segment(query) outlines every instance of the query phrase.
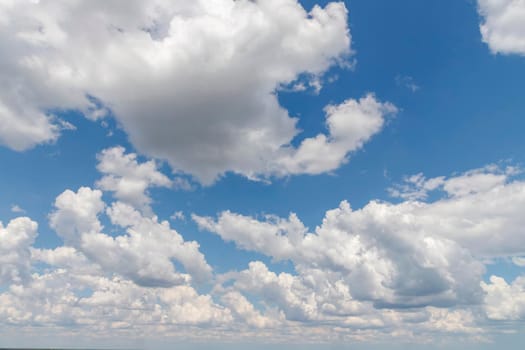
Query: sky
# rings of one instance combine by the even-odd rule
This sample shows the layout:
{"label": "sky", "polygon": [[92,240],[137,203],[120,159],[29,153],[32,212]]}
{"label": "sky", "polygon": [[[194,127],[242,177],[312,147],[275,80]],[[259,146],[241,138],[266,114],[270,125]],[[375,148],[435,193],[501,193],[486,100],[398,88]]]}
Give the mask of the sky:
{"label": "sky", "polygon": [[525,97],[525,0],[450,0],[430,1],[214,0],[90,1],[0,0],[0,325],[0,347],[65,347],[159,349],[476,349],[520,349],[525,340]]}

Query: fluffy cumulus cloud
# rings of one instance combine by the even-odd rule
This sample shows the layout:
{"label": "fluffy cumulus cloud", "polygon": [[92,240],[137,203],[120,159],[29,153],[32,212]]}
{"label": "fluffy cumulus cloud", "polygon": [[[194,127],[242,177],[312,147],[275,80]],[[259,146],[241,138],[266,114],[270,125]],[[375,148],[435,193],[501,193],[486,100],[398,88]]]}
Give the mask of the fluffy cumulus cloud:
{"label": "fluffy cumulus cloud", "polygon": [[[51,249],[33,247],[37,232],[37,223],[25,217],[13,219],[5,227],[0,223],[0,329],[4,330],[10,327],[36,327],[49,330],[68,329],[72,331],[89,329],[98,333],[114,336],[119,331],[132,335],[138,331],[157,334],[167,334],[174,331],[184,333],[191,327],[227,326],[235,319],[230,309],[216,303],[211,295],[199,293],[194,287],[195,283],[206,282],[211,276],[211,269],[200,252],[197,242],[187,242],[165,221],[159,221],[156,216],[146,216],[128,204],[118,201],[107,205],[102,199],[102,191],[83,187],[76,192],[67,190],[57,197],[54,210],[49,217],[51,226],[64,241],[64,245]],[[112,235],[103,233],[104,227],[99,219],[105,214],[112,225]],[[177,271],[174,266],[175,261],[179,263],[184,272]]]}
{"label": "fluffy cumulus cloud", "polygon": [[26,217],[21,217],[12,220],[4,227],[0,221],[0,286],[7,285],[11,283],[18,283],[22,282],[30,277],[31,266],[30,261],[30,248],[34,242],[37,232],[37,223]]}
{"label": "fluffy cumulus cloud", "polygon": [[486,293],[486,302],[485,306],[488,317],[494,320],[525,320],[525,277],[523,276],[519,277],[510,284],[507,283],[503,278],[495,276],[491,276],[489,283],[482,282],[482,286]]}
{"label": "fluffy cumulus cloud", "polygon": [[[286,272],[274,273],[261,261],[250,262],[248,269],[226,275],[224,281],[234,281],[228,287],[218,290],[228,297],[242,293],[258,299],[265,310],[265,316],[257,312],[254,316],[249,309],[247,322],[266,322],[269,316],[282,327],[291,324],[302,324],[312,328],[321,325],[329,325],[316,330],[320,339],[337,336],[342,339],[346,338],[356,340],[379,339],[385,336],[400,336],[406,339],[419,339],[449,332],[473,335],[479,333],[481,329],[477,324],[479,320],[477,313],[467,309],[456,308],[452,309],[432,307],[390,308],[378,308],[372,302],[359,300],[352,297],[351,288],[343,279],[331,284],[324,276],[331,272],[319,270],[295,275]],[[336,328],[336,332],[327,332],[327,328]],[[304,339],[310,337],[304,333]],[[410,329],[406,328],[409,323]]]}
{"label": "fluffy cumulus cloud", "polygon": [[[524,225],[520,209],[525,203],[525,181],[519,179],[517,168],[491,166],[459,174],[428,179],[422,174],[407,177],[404,183],[394,187],[399,203],[372,201],[360,209],[352,209],[347,201],[326,212],[324,220],[312,231],[294,213],[284,218],[270,215],[257,218],[226,211],[214,218],[191,215],[199,227],[217,234],[225,241],[232,241],[241,249],[260,252],[276,262],[289,261],[294,265],[291,271],[275,272],[268,262],[252,261],[236,270],[219,274],[212,271],[196,242],[189,241],[152,213],[146,214],[131,204],[118,200],[105,203],[102,190],[83,187],[76,191],[66,190],[56,198],[55,208],[49,217],[50,225],[65,243],[52,249],[34,247],[37,224],[28,218],[16,218],[0,228],[0,329],[35,327],[97,332],[101,334],[144,337],[157,335],[201,339],[264,339],[321,342],[337,339],[344,341],[388,339],[394,336],[421,342],[430,337],[454,334],[480,340],[490,322],[523,320],[525,287],[523,276],[509,283],[496,275],[483,283],[484,258],[509,257],[518,263],[525,254]],[[149,181],[142,193],[155,183]],[[430,196],[430,192],[440,192],[439,196]]]}
{"label": "fluffy cumulus cloud", "polygon": [[[125,234],[114,237],[102,232],[103,227],[99,219],[106,205],[102,200],[102,192],[98,190],[93,190],[87,187],[82,187],[76,192],[68,190],[58,196],[55,203],[56,209],[50,216],[51,227],[64,239],[66,245],[76,248],[91,260],[102,268],[116,273],[144,286],[170,286],[186,283],[191,277],[197,281],[204,281],[210,276],[211,270],[199,249],[199,245],[195,242],[186,242],[179,233],[172,229],[167,221],[159,221],[156,216],[146,217],[132,207],[122,202],[114,202],[106,211],[111,222],[121,230],[125,230]],[[187,274],[176,271],[172,259],[180,262],[184,267]]]}
{"label": "fluffy cumulus cloud", "polygon": [[227,307],[228,307],[234,317],[239,321],[257,329],[269,328],[282,325],[282,318],[262,315],[245,296],[237,291],[229,291],[223,294],[220,301]]}
{"label": "fluffy cumulus cloud", "polygon": [[[184,285],[167,288],[148,288],[139,286],[131,281],[117,277],[106,277],[92,271],[79,270],[72,266],[55,261],[55,270],[46,273],[35,275],[29,283],[12,286],[7,292],[0,294],[0,314],[2,318],[1,324],[8,325],[48,327],[89,328],[101,333],[112,334],[120,329],[152,328],[173,327],[219,324],[227,324],[232,317],[229,311],[214,303],[209,295],[200,295],[190,286]],[[46,255],[54,255],[52,250]]]}
{"label": "fluffy cumulus cloud", "polygon": [[175,170],[193,174],[201,183],[209,184],[228,171],[254,178],[302,173],[315,174],[335,169],[347,160],[348,153],[357,149],[382,127],[385,115],[396,110],[391,104],[379,102],[372,96],[326,107],[328,133],[303,140],[298,149],[290,144],[299,134],[294,117],[278,103],[276,91],[306,77],[319,87],[323,75],[332,65],[342,63],[351,54],[347,10],[342,2],[333,2],[307,10],[296,0],[247,1],[220,0],[178,1],[158,0],[145,2],[132,0],[108,3],[96,1],[1,1],[0,6],[0,40],[2,52],[0,103],[0,143],[17,150],[26,149],[38,143],[56,140],[61,129],[72,127],[52,113],[58,110],[77,109],[92,119],[103,118],[110,109],[140,152],[168,161]]}
{"label": "fluffy cumulus cloud", "polygon": [[[416,219],[399,209],[385,204],[374,202],[359,210],[353,211],[347,202],[342,202],[339,208],[327,212],[322,224],[312,233],[305,233],[304,227],[293,214],[289,220],[273,220],[262,222],[227,212],[221,214],[217,222],[209,218],[193,217],[201,227],[217,233],[225,239],[237,242],[240,247],[258,251],[277,259],[291,259],[294,263],[295,269],[305,281],[341,292],[341,287],[346,288],[347,300],[351,306],[352,299],[373,302],[377,308],[400,308],[418,306],[447,306],[461,304],[477,303],[482,295],[479,283],[483,270],[482,264],[476,261],[469,252],[450,239],[432,233],[415,223]],[[319,299],[312,296],[311,300],[316,306],[311,309],[316,311]],[[332,305],[329,309],[343,311],[340,306]],[[269,279],[258,276],[254,281],[264,281]],[[339,298],[327,297],[326,303]],[[230,227],[235,227],[236,231],[230,231]],[[290,285],[298,285],[289,280]]]}
{"label": "fluffy cumulus cloud", "polygon": [[149,207],[151,200],[147,192],[148,187],[168,187],[172,186],[171,180],[165,175],[159,171],[157,165],[153,159],[142,163],[137,162],[137,155],[134,153],[125,154],[125,148],[118,146],[116,147],[103,150],[98,156],[99,161],[97,168],[104,176],[96,184],[105,191],[109,191],[114,192],[115,197],[119,200],[147,212],[152,211]]}
{"label": "fluffy cumulus cloud", "polygon": [[[525,250],[525,237],[523,229],[525,222],[520,210],[525,203],[525,182],[515,179],[522,172],[514,167],[501,168],[495,165],[490,165],[484,168],[472,170],[452,177],[439,177],[427,179],[421,174],[407,178],[407,182],[389,191],[396,196],[410,199],[395,205],[385,205],[407,215],[413,224],[436,235],[456,241],[466,248],[476,256],[485,258],[498,257],[510,257],[523,255]],[[430,203],[413,200],[417,198],[424,198],[431,192],[437,195],[443,194],[444,198]]]}
{"label": "fluffy cumulus cloud", "polygon": [[[269,215],[260,219],[225,211],[215,218],[192,215],[200,228],[217,234],[227,241],[233,241],[239,248],[259,252],[279,261],[288,260],[293,263],[296,274],[271,272],[263,262],[252,262],[248,269],[228,276],[225,290],[234,289],[262,298],[266,304],[279,308],[289,320],[332,320],[338,317],[345,323],[354,315],[377,315],[378,310],[400,310],[408,307],[428,309],[456,306],[479,305],[485,301],[487,316],[491,318],[518,317],[509,315],[520,315],[522,287],[519,279],[509,286],[501,279],[493,278],[490,284],[480,283],[485,270],[481,261],[485,258],[500,257],[513,257],[517,262],[525,249],[524,232],[525,223],[521,211],[525,203],[525,182],[514,178],[519,172],[516,168],[491,165],[449,177],[427,179],[421,174],[408,177],[406,183],[395,187],[394,193],[405,200],[397,204],[374,201],[355,211],[344,200],[338,208],[328,211],[322,223],[311,233],[294,213],[285,219]],[[430,191],[442,192],[440,197],[433,201],[423,202]],[[499,303],[510,303],[501,309]],[[476,319],[475,313],[466,318]]]}
{"label": "fluffy cumulus cloud", "polygon": [[275,168],[274,172],[278,175],[295,174],[317,174],[334,170],[346,162],[349,152],[359,149],[372,136],[381,130],[385,122],[385,116],[397,112],[397,108],[390,103],[382,103],[377,100],[374,95],[370,94],[358,100],[350,99],[338,105],[330,105],[325,108],[326,116],[326,124],[329,134],[320,134],[312,138],[304,139],[297,149],[284,148],[271,166]]}
{"label": "fluffy cumulus cloud", "polygon": [[506,54],[516,54],[525,55],[525,0],[478,0],[478,10],[483,19],[480,28],[483,40],[488,45],[492,52]]}

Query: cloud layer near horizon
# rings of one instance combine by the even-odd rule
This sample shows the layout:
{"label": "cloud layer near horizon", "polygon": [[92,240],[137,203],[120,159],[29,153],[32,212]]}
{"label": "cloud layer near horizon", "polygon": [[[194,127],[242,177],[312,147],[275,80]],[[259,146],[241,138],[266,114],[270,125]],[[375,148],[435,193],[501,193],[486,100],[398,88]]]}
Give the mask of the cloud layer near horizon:
{"label": "cloud layer near horizon", "polygon": [[[221,339],[241,339],[269,333],[276,339],[319,341],[334,339],[375,339],[400,336],[414,340],[454,334],[478,339],[487,328],[489,320],[522,321],[525,292],[522,279],[507,281],[497,275],[484,282],[484,258],[518,257],[525,255],[525,241],[519,240],[523,219],[519,209],[525,205],[525,182],[514,178],[520,172],[515,168],[492,165],[453,176],[427,179],[421,174],[407,178],[405,183],[395,187],[394,195],[407,198],[398,203],[372,201],[360,209],[352,209],[347,200],[327,212],[321,224],[311,232],[293,212],[287,219],[269,215],[259,219],[226,211],[216,217],[191,216],[201,229],[217,233],[224,241],[233,241],[239,249],[259,252],[277,261],[291,261],[294,272],[274,272],[267,263],[255,260],[235,271],[219,274],[210,267],[197,242],[189,241],[150,211],[148,188],[158,184],[153,182],[137,187],[118,166],[112,169],[102,166],[109,154],[126,161],[129,166],[164,176],[152,161],[139,162],[135,156],[118,147],[105,150],[98,157],[103,178],[115,173],[121,176],[119,190],[106,188],[116,201],[104,202],[101,190],[83,187],[76,191],[66,190],[56,198],[55,208],[49,216],[50,224],[65,243],[53,249],[36,248],[37,223],[26,217],[17,218],[0,227],[1,267],[0,319],[4,327],[47,327],[51,329],[114,331],[129,334],[146,327],[148,334],[181,336],[182,330],[192,326],[194,338],[215,336],[220,328]],[[440,199],[425,202],[422,191],[437,191]],[[299,335],[304,326],[317,331],[310,335]],[[139,201],[130,200],[121,193],[132,193]],[[104,228],[102,218],[111,225]]]}

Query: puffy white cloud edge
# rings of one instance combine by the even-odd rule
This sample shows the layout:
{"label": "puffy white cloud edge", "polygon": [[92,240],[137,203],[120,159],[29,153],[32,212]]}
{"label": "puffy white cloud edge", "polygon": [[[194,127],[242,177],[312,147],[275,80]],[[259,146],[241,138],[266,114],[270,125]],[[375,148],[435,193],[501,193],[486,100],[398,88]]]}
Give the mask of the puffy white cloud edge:
{"label": "puffy white cloud edge", "polygon": [[478,0],[478,10],[482,20],[480,27],[483,41],[487,44],[492,52],[496,53],[525,55],[525,1],[521,0]]}

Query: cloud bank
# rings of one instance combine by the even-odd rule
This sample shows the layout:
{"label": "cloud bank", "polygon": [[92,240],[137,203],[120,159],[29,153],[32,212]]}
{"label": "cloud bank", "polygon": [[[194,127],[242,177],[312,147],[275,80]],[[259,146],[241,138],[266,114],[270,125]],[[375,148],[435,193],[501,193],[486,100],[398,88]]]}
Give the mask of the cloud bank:
{"label": "cloud bank", "polygon": [[[352,341],[401,338],[420,341],[453,335],[480,340],[495,321],[515,322],[523,320],[525,290],[522,277],[510,282],[496,275],[484,282],[486,258],[511,258],[518,261],[525,255],[521,209],[525,200],[525,182],[517,177],[520,173],[516,168],[491,165],[459,174],[428,179],[422,174],[408,177],[390,193],[402,198],[398,203],[372,201],[360,209],[352,209],[348,200],[326,212],[324,219],[313,231],[307,228],[295,213],[283,218],[271,215],[256,218],[226,211],[213,218],[193,214],[192,218],[201,229],[212,232],[241,249],[262,253],[276,262],[291,262],[293,271],[274,271],[267,262],[254,260],[236,270],[218,274],[208,263],[197,242],[189,241],[154,214],[141,209],[119,199],[105,202],[102,190],[83,187],[75,191],[67,190],[57,196],[49,220],[51,226],[63,240],[63,244],[53,249],[35,248],[38,225],[27,217],[16,218],[0,228],[1,260],[0,324],[4,327],[43,327],[54,330],[116,332],[124,337],[161,335],[179,338],[189,334],[196,339],[264,339],[270,336],[277,341],[305,341],[317,343],[337,339]],[[99,161],[113,152],[133,166],[163,175],[151,161],[140,162],[121,148],[110,148],[100,153]],[[425,190],[440,193],[437,199],[426,201]],[[140,199],[155,182],[149,181],[141,190]],[[105,177],[109,169],[98,166]],[[305,335],[305,329],[316,330]]]}

